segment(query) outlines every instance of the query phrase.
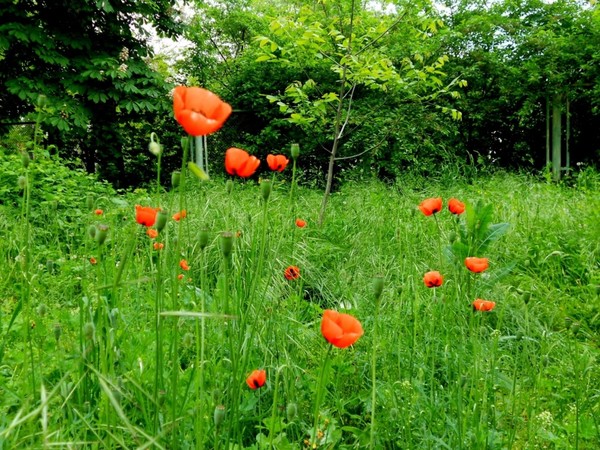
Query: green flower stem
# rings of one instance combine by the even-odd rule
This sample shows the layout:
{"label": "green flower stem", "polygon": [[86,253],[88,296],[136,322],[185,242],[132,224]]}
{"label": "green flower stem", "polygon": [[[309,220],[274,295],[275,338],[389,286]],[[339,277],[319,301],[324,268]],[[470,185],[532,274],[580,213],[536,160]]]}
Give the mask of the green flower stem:
{"label": "green flower stem", "polygon": [[313,444],[316,444],[318,447],[318,433],[319,417],[320,407],[324,396],[325,384],[328,372],[331,365],[331,356],[333,345],[328,344],[327,352],[322,362],[317,389],[315,397],[314,422],[314,429],[313,427],[314,434],[313,436],[314,440]]}
{"label": "green flower stem", "polygon": [[371,375],[372,381],[371,406],[370,442],[369,449],[375,449],[375,425],[376,403],[376,366],[378,342],[378,324],[381,301],[381,297],[380,296],[375,299],[375,312],[372,336],[373,338],[371,352]]}

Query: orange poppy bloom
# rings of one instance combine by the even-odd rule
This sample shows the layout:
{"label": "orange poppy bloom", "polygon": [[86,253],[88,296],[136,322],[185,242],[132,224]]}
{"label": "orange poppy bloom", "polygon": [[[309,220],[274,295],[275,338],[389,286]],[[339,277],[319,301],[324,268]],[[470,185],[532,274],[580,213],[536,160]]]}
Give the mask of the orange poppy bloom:
{"label": "orange poppy bloom", "polygon": [[187,212],[186,210],[182,210],[182,211],[176,213],[172,216],[173,220],[178,221],[183,218],[186,218],[187,216]]}
{"label": "orange poppy bloom", "polygon": [[151,227],[155,224],[158,208],[147,207],[143,207],[139,205],[135,205],[136,213],[136,220],[138,223],[147,227]]}
{"label": "orange poppy bloom", "polygon": [[148,229],[146,232],[146,234],[150,237],[148,238],[154,239],[159,236],[157,235],[159,234],[157,230],[153,228],[148,228]]}
{"label": "orange poppy bloom", "polygon": [[284,155],[275,155],[269,154],[267,157],[267,162],[271,170],[281,172],[285,169],[289,161]]}
{"label": "orange poppy bloom", "polygon": [[244,150],[233,147],[227,150],[225,156],[225,163],[226,171],[231,175],[236,175],[245,178],[249,177],[254,174],[260,164],[260,160],[255,157],[250,155]]}
{"label": "orange poppy bloom", "polygon": [[97,209],[93,212],[97,215],[101,215],[105,212],[101,209]]}
{"label": "orange poppy bloom", "polygon": [[189,270],[189,266],[186,260],[184,258],[182,261],[181,259],[179,266],[180,264],[181,269],[187,271]]}
{"label": "orange poppy bloom", "polygon": [[448,208],[451,213],[457,215],[464,213],[465,209],[465,204],[457,199],[453,198],[451,198],[448,202]]}
{"label": "orange poppy bloom", "polygon": [[321,331],[326,340],[338,348],[345,348],[355,343],[364,333],[360,322],[355,318],[349,314],[341,313],[331,310],[325,310],[323,314],[321,325]]}
{"label": "orange poppy bloom", "polygon": [[489,267],[488,258],[468,257],[465,260],[465,265],[471,272],[478,273],[485,271]]}
{"label": "orange poppy bloom", "polygon": [[183,280],[184,276],[183,274],[178,274],[177,278],[179,279],[177,280]]}
{"label": "orange poppy bloom", "polygon": [[97,263],[97,262],[96,258],[92,257],[88,259],[90,260],[89,261],[91,265],[96,265]]}
{"label": "orange poppy bloom", "polygon": [[492,311],[495,307],[496,303],[492,301],[484,300],[480,299],[476,299],[473,303],[473,309],[477,311]]}
{"label": "orange poppy bloom", "polygon": [[296,266],[288,266],[285,270],[284,275],[287,280],[295,280],[299,278],[300,276],[300,269]]}
{"label": "orange poppy bloom", "polygon": [[298,218],[297,218],[295,222],[296,226],[300,228],[304,228],[307,224],[307,222],[302,219]]}
{"label": "orange poppy bloom", "polygon": [[231,113],[232,109],[230,105],[224,102],[215,94],[205,89],[197,87],[191,87],[179,86],[175,88],[173,98],[173,107],[175,118],[188,134],[195,136],[204,136],[215,132],[220,129]]}
{"label": "orange poppy bloom", "polygon": [[246,382],[249,387],[254,390],[258,389],[265,385],[266,381],[266,371],[261,369],[259,370],[255,370],[247,377]]}
{"label": "orange poppy bloom", "polygon": [[155,242],[153,245],[154,250],[162,250],[164,247],[164,243],[159,242]]}
{"label": "orange poppy bloom", "polygon": [[437,271],[430,271],[425,274],[423,279],[424,283],[428,288],[437,287],[441,286],[443,283],[443,276]]}
{"label": "orange poppy bloom", "polygon": [[436,198],[429,198],[425,200],[420,203],[419,208],[424,215],[429,216],[438,212],[442,211],[442,197]]}

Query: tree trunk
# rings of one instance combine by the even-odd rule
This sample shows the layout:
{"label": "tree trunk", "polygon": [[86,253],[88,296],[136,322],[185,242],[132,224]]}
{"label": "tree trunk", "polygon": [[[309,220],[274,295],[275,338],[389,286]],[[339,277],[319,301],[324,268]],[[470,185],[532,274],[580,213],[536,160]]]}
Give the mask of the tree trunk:
{"label": "tree trunk", "polygon": [[562,119],[561,102],[562,98],[558,94],[553,98],[552,111],[552,163],[553,181],[559,181],[561,177],[561,158],[562,148],[561,144],[562,134],[561,123]]}

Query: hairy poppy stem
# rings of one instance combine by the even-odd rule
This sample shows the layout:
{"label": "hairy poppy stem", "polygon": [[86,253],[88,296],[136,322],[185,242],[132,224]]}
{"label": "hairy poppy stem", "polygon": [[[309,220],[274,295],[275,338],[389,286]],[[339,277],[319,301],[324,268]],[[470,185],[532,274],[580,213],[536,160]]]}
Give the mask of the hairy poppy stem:
{"label": "hairy poppy stem", "polygon": [[327,352],[323,360],[321,367],[317,389],[315,399],[314,422],[314,432],[313,437],[314,441],[313,444],[318,445],[317,441],[318,437],[319,413],[322,400],[324,393],[325,378],[331,363],[331,354],[333,346],[328,344]]}

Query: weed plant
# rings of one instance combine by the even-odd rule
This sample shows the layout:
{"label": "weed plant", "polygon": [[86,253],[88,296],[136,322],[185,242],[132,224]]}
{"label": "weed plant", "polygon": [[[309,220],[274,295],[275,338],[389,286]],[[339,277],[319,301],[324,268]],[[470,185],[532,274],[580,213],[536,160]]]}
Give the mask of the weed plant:
{"label": "weed plant", "polygon": [[[326,223],[317,226],[320,193],[266,172],[262,181],[220,176],[210,180],[192,179],[184,163],[172,186],[153,186],[121,195],[107,194],[99,185],[83,187],[71,182],[55,194],[61,207],[39,219],[47,206],[30,174],[47,159],[34,145],[34,158],[23,166],[15,156],[12,169],[26,180],[1,186],[16,200],[0,205],[1,246],[0,317],[0,448],[182,448],[242,449],[361,448],[409,449],[560,448],[597,449],[600,443],[600,373],[598,369],[600,318],[600,208],[597,185],[581,190],[538,182],[528,176],[500,173],[466,182],[439,183],[431,180],[385,185],[376,181],[343,184],[331,197]],[[327,309],[357,318],[363,332],[347,348],[338,348],[322,321]],[[486,258],[490,268],[474,273],[465,267],[465,257]],[[454,215],[447,208],[451,196],[465,203],[465,211]],[[419,207],[424,200],[441,198],[442,207],[434,212]],[[485,312],[474,309],[476,298],[495,303]],[[423,283],[427,272],[440,272],[432,278],[432,288]]]}

